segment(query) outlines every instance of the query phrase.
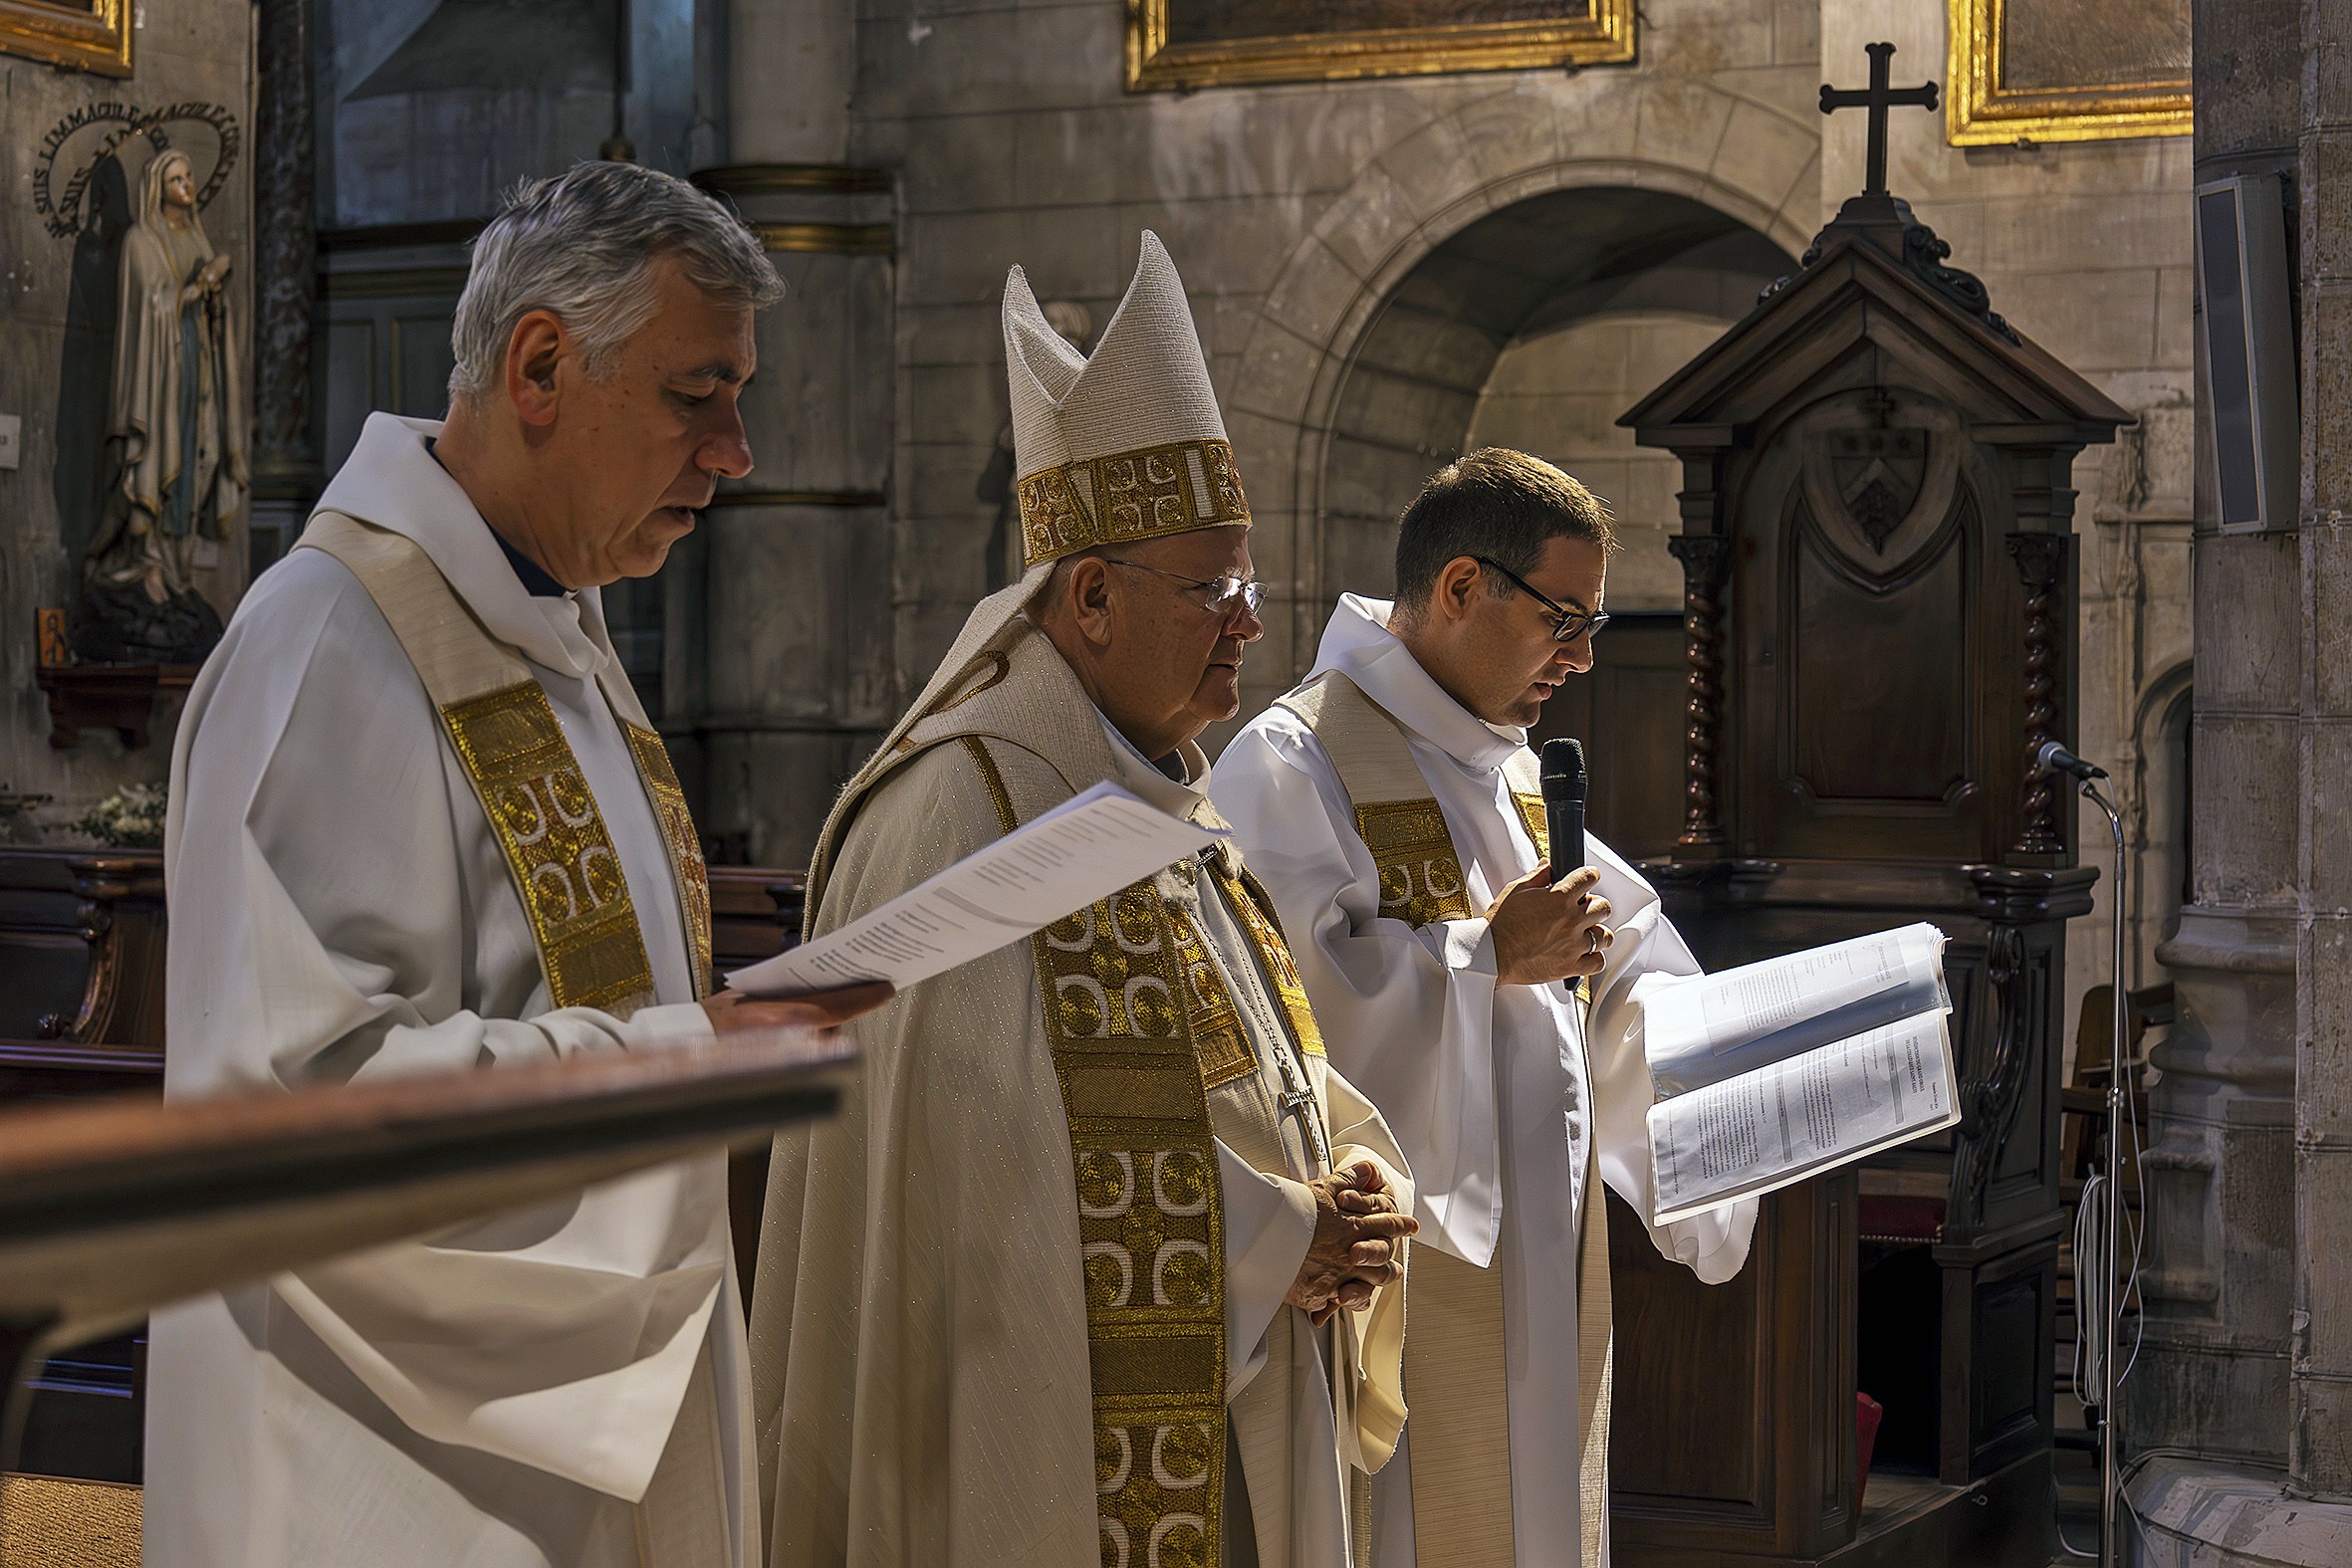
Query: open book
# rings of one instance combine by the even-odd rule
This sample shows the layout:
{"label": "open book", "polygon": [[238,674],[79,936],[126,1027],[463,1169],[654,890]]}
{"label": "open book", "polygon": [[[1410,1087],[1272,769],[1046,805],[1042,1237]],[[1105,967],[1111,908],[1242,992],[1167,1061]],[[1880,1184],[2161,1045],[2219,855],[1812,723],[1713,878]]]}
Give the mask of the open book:
{"label": "open book", "polygon": [[1010,944],[1215,843],[1224,834],[1171,815],[1107,781],[1078,794],[849,924],[727,977],[729,986],[750,996],[772,999],[880,979],[902,989]]}
{"label": "open book", "polygon": [[1650,989],[1642,998],[1647,1054],[1658,1098],[1648,1113],[1654,1177],[1654,1223],[1663,1225],[1733,1200],[1764,1194],[1955,1124],[1959,1116],[1941,957],[1946,938],[1935,926],[1923,923]]}

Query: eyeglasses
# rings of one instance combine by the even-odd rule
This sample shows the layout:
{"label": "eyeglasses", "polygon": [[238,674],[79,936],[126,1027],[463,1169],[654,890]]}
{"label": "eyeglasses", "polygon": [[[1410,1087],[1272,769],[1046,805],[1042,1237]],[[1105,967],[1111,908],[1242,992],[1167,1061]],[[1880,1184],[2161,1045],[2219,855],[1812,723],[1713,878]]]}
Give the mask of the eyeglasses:
{"label": "eyeglasses", "polygon": [[1587,632],[1597,634],[1612,618],[1607,612],[1589,613],[1570,609],[1552,600],[1502,563],[1484,556],[1472,556],[1474,560],[1497,571],[1532,597],[1555,617],[1552,636],[1556,642],[1570,642]]}
{"label": "eyeglasses", "polygon": [[1101,558],[1105,562],[1149,571],[1175,579],[1191,587],[1208,590],[1210,596],[1205,607],[1210,613],[1230,618],[1245,604],[1250,613],[1256,613],[1264,602],[1265,584],[1257,578],[1245,578],[1229,574],[1212,579],[1196,579],[1144,563],[1112,558]]}

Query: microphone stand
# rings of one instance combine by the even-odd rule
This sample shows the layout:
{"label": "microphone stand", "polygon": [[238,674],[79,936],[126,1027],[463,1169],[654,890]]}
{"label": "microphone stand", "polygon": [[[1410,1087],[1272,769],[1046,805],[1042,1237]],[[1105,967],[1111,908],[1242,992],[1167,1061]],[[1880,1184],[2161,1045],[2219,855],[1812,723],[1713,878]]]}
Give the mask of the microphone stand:
{"label": "microphone stand", "polygon": [[[2123,1284],[2119,1277],[2122,1232],[2121,1142],[2131,1100],[2126,1091],[2127,1011],[2124,967],[2128,874],[2125,835],[2120,813],[2089,778],[2079,782],[2079,793],[2099,807],[2109,821],[2115,854],[2110,1070],[2107,1103],[2103,1279],[2099,1332],[2102,1351],[2100,1402],[2101,1506],[2099,1568],[2120,1568],[2122,1544],[2118,1537],[2121,1495],[2120,1470],[2119,1347]],[[2078,1289],[2078,1333],[2088,1326],[2079,1323],[2080,1293]]]}

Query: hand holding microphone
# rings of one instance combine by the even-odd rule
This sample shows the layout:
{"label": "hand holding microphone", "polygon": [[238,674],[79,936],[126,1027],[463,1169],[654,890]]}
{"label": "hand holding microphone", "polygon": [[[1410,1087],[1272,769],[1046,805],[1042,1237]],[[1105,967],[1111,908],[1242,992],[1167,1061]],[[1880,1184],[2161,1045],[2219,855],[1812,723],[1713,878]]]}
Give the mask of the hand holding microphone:
{"label": "hand holding microphone", "polygon": [[1542,786],[1550,851],[1547,861],[1503,890],[1488,913],[1500,984],[1540,984],[1596,976],[1603,967],[1615,935],[1605,922],[1613,907],[1597,891],[1599,871],[1583,864],[1586,851],[1584,816],[1587,777],[1581,746],[1571,738],[1546,742],[1542,755]]}

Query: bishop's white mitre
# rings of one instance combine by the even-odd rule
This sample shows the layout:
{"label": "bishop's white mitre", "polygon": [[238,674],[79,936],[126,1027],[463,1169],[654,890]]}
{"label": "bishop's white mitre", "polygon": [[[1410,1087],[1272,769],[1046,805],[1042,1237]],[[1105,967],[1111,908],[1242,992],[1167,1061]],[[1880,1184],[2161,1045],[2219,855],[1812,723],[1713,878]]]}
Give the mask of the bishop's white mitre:
{"label": "bishop's white mitre", "polygon": [[1181,280],[1158,236],[1146,230],[1134,280],[1089,356],[1080,353],[1049,324],[1020,266],[1009,272],[1003,307],[1019,500],[1028,567],[1101,545],[1252,522]]}

